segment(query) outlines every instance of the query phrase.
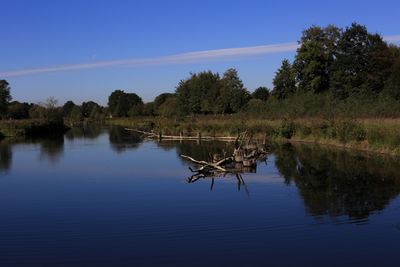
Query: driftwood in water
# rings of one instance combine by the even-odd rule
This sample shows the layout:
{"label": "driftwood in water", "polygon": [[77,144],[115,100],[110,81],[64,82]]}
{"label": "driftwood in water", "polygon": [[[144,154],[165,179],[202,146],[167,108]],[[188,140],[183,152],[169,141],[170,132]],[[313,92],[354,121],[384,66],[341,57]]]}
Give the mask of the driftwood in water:
{"label": "driftwood in water", "polygon": [[246,133],[241,137],[236,138],[235,143],[236,148],[231,157],[226,157],[225,154],[221,160],[216,154],[210,155],[212,159],[212,162],[198,160],[186,155],[180,155],[180,156],[202,166],[200,168],[195,170],[190,167],[189,168],[194,174],[188,178],[187,182],[194,182],[201,178],[215,178],[228,173],[235,174],[239,174],[243,172],[254,172],[257,161],[261,160],[265,161],[267,157],[267,147],[264,145],[259,147],[256,142],[252,142],[251,137]]}
{"label": "driftwood in water", "polygon": [[179,136],[164,135],[163,136],[161,132],[148,132],[136,129],[125,128],[125,130],[130,131],[134,131],[140,133],[144,135],[148,138],[152,138],[162,140],[214,140],[231,141],[235,141],[237,137],[225,137],[219,136],[221,137],[215,136],[202,136],[200,132],[198,132],[196,136],[184,136],[182,132],[181,132]]}

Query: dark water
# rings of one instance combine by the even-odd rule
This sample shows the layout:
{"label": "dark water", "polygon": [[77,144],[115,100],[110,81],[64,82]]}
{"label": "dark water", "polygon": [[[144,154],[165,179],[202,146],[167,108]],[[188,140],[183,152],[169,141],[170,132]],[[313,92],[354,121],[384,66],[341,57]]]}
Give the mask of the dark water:
{"label": "dark water", "polygon": [[180,153],[207,160],[210,153],[232,151],[232,144],[220,142],[164,142],[158,143],[142,140],[140,136],[115,128],[109,129],[92,128],[74,129],[62,137],[11,143],[2,141],[0,147],[0,266],[312,266],[400,266],[400,160],[377,156],[368,156],[313,146],[295,145],[273,145],[267,161],[258,163],[256,172],[242,174],[244,183],[229,175],[214,180],[202,178],[194,183],[185,182],[190,173],[187,167],[192,164],[179,158]]}

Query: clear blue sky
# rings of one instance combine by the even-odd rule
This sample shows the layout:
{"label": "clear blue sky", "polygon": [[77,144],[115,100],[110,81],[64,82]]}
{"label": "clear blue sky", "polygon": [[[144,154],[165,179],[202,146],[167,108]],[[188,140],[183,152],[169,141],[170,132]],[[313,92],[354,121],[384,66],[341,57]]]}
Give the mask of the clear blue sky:
{"label": "clear blue sky", "polygon": [[[322,26],[330,24],[345,27],[355,21],[366,26],[370,32],[377,32],[384,36],[400,36],[400,0],[386,1],[249,1],[189,1],[103,1],[21,0],[0,0],[1,19],[0,24],[1,39],[0,44],[0,73],[55,66],[128,59],[153,58],[199,51],[288,43],[297,41],[301,35],[301,31],[315,24]],[[42,101],[52,95],[62,104],[69,99],[79,104],[83,101],[93,100],[103,105],[107,103],[108,95],[115,89],[138,93],[146,102],[163,92],[173,92],[179,80],[189,77],[189,72],[196,72],[206,70],[223,73],[228,67],[236,68],[246,87],[251,91],[260,86],[271,87],[272,79],[283,58],[293,59],[294,52],[282,52],[254,56],[226,58],[201,62],[142,66],[115,65],[103,68],[90,68],[37,73],[0,77],[10,82],[13,100],[32,102]]]}

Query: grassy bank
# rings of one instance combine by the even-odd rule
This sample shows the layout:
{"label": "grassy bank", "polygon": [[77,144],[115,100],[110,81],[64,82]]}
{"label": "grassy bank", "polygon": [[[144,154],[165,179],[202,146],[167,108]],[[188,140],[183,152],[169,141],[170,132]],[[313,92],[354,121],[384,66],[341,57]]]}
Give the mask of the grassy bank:
{"label": "grassy bank", "polygon": [[34,137],[38,136],[51,135],[60,133],[64,133],[69,127],[65,126],[62,120],[52,121],[36,119],[28,119],[24,120],[0,120],[0,134],[4,137],[20,137],[25,136]]}
{"label": "grassy bank", "polygon": [[263,138],[266,134],[270,140],[283,141],[318,143],[359,150],[400,155],[400,119],[336,119],[306,118],[293,120],[285,118],[281,120],[269,120],[261,118],[238,115],[224,115],[217,116],[212,115],[208,116],[201,116],[189,117],[179,120],[172,118],[151,117],[123,118],[112,119],[107,122],[110,124],[150,131],[161,131],[165,135],[178,135],[182,132],[186,136],[194,136],[199,132],[204,136],[235,136],[240,132],[247,131],[253,134],[257,138]]}

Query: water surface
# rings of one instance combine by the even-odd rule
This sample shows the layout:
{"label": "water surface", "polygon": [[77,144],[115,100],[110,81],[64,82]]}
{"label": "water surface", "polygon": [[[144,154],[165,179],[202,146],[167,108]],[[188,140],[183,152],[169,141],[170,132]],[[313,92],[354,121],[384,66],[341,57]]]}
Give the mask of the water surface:
{"label": "water surface", "polygon": [[223,142],[153,142],[119,128],[110,129],[90,127],[85,129],[73,129],[64,136],[36,140],[2,141],[0,147],[0,266],[239,266],[314,265],[335,266],[339,265],[398,266],[400,245],[400,164],[398,160],[381,156],[371,156],[314,146],[280,144],[273,144],[267,160],[259,163],[256,169],[242,174],[243,182],[231,175],[214,179],[201,179],[193,183],[187,183],[192,163],[178,157],[183,154],[207,161],[212,153],[230,153],[233,149],[232,144]]}

